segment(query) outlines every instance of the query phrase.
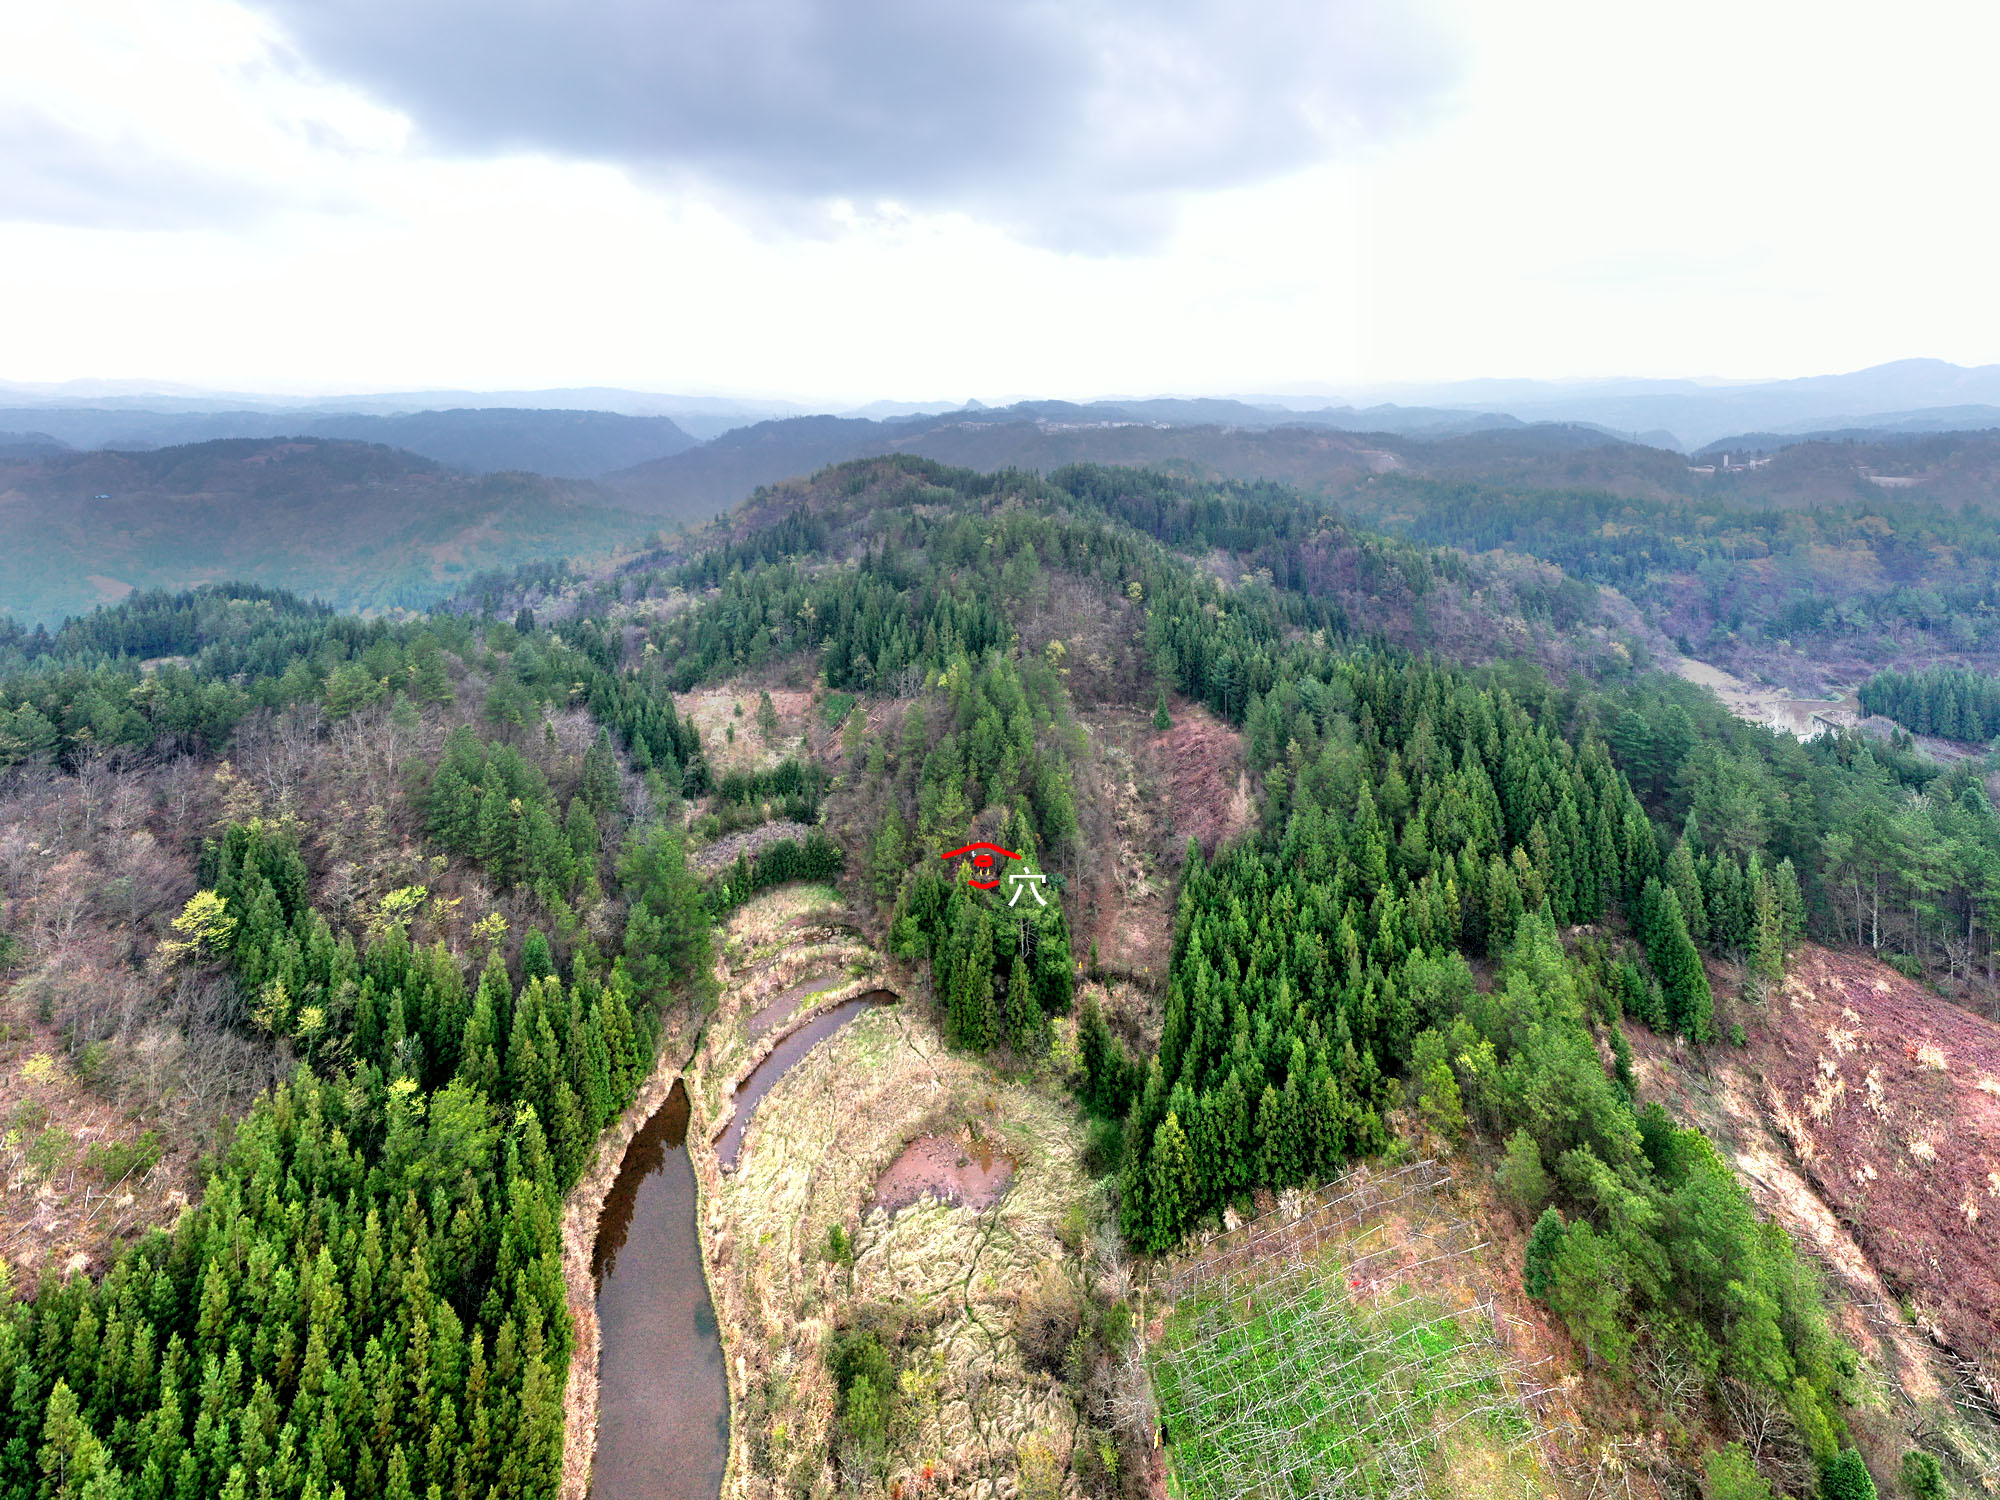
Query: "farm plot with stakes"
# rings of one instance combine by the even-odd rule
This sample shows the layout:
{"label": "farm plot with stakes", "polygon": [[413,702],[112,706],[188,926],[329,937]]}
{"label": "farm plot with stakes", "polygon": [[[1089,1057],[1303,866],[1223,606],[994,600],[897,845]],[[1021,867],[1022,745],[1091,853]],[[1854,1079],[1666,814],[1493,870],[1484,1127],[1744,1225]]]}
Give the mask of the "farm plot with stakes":
{"label": "farm plot with stakes", "polygon": [[1503,1466],[1522,1469],[1502,1490],[1540,1494],[1538,1439],[1548,1430],[1552,1396],[1512,1354],[1504,1315],[1478,1290],[1473,1225],[1449,1214],[1443,1193],[1450,1175],[1434,1163],[1422,1162],[1387,1174],[1351,1173],[1309,1200],[1292,1202],[1215,1245],[1175,1275],[1153,1372],[1178,1492],[1186,1500],[1235,1500],[1242,1496],[1335,1496],[1406,1500],[1443,1490],[1469,1444],[1505,1454]]}

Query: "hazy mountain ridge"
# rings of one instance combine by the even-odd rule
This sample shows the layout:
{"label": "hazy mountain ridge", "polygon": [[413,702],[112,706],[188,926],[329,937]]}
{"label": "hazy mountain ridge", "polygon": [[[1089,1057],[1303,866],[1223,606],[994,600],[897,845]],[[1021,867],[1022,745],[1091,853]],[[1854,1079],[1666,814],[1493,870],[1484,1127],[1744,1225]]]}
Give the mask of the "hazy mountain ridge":
{"label": "hazy mountain ridge", "polygon": [[[1525,421],[1593,422],[1623,432],[1667,430],[1686,448],[1702,448],[1732,433],[1888,425],[1942,408],[2000,405],[2000,365],[1964,367],[1933,359],[1906,359],[1851,372],[1775,381],[1707,384],[1694,381],[1479,381],[1394,388],[1396,398],[1478,410],[1503,410]],[[1888,415],[1856,417],[1856,412]]]}
{"label": "hazy mountain ridge", "polygon": [[557,478],[583,479],[686,450],[698,441],[664,416],[637,417],[602,411],[511,408],[461,408],[390,415],[347,413],[324,415],[256,410],[180,413],[98,407],[0,408],[0,429],[19,428],[55,438],[73,448],[141,450],[228,439],[325,438],[390,445],[475,473],[525,471]]}
{"label": "hazy mountain ridge", "polygon": [[[1414,433],[1402,435],[1336,421],[1313,421],[1233,403],[1203,403],[1201,407],[1234,406],[1259,421],[1197,424],[1148,419],[1145,404],[1039,402],[888,422],[821,416],[782,419],[735,431],[698,448],[603,477],[607,489],[646,513],[686,520],[706,520],[756,488],[857,458],[909,453],[986,471],[1020,467],[1045,472],[1076,462],[1169,466],[1221,478],[1273,478],[1316,489],[1339,486],[1376,469],[1397,466],[1404,460],[1387,450],[1401,439],[1422,443],[1435,418],[1456,419],[1464,414],[1418,412]],[[1513,431],[1517,423],[1477,418],[1478,431]],[[1584,446],[1620,441],[1595,432],[1578,440]]]}
{"label": "hazy mountain ridge", "polygon": [[320,439],[238,439],[136,453],[105,451],[0,458],[0,611],[24,621],[55,622],[138,588],[182,587],[225,578],[250,577],[354,609],[425,606],[479,571],[552,555],[605,554],[639,536],[645,523],[605,505],[593,487],[526,474],[468,475],[394,448]]}
{"label": "hazy mountain ridge", "polygon": [[[476,473],[517,469],[562,478],[606,478],[628,503],[654,514],[703,519],[759,485],[852,458],[911,450],[984,466],[1048,466],[1045,450],[1076,447],[1027,437],[952,439],[951,432],[1034,427],[1043,433],[1138,428],[1264,433],[1293,428],[1434,440],[1558,425],[1673,452],[1771,452],[1801,440],[2000,427],[2000,367],[1963,368],[1935,360],[1909,360],[1861,371],[1778,382],[1706,383],[1688,380],[1484,381],[1387,388],[1319,405],[1300,397],[1145,396],[1078,401],[1036,398],[1003,405],[877,401],[849,411],[814,413],[792,402],[655,394],[597,387],[529,392],[406,392],[330,398],[224,397],[95,381],[50,388],[0,385],[18,404],[0,409],[0,430],[46,435],[74,447],[146,448],[232,437],[315,436],[388,443]],[[1105,461],[1203,461],[1214,440],[1175,439],[1151,446],[1125,437],[1078,456]],[[1224,454],[1211,463],[1216,474],[1245,478],[1258,473]],[[1271,472],[1303,484],[1320,480],[1292,465]]]}
{"label": "hazy mountain ridge", "polygon": [[[1081,402],[1021,402],[1014,404],[878,401],[846,409],[826,402],[821,413],[898,421],[1055,406],[1144,420],[1262,426],[1301,422],[1370,431],[1467,430],[1484,419],[1593,424],[1621,434],[1695,450],[1735,433],[1781,433],[1960,422],[1957,409],[2000,407],[2000,365],[1966,367],[1935,359],[1911,358],[1835,374],[1762,381],[1626,378],[1570,380],[1490,379],[1346,386],[1337,393],[1114,397]],[[422,390],[305,397],[206,391],[143,382],[94,380],[35,384],[0,381],[7,406],[38,412],[79,408],[181,415],[233,413],[394,416],[451,409],[586,410],[638,417],[668,417],[699,441],[745,426],[815,414],[811,405],[788,399],[701,396],[597,386],[511,391]],[[44,421],[4,423],[63,434]],[[176,438],[277,433],[202,432]]]}
{"label": "hazy mountain ridge", "polygon": [[2000,435],[1985,433],[1858,434],[1855,441],[1802,440],[1777,449],[1755,469],[1698,462],[1582,424],[1498,424],[1449,436],[1351,432],[1328,424],[1188,425],[1135,419],[1127,409],[1037,403],[888,422],[821,416],[761,423],[589,482],[522,473],[479,477],[410,451],[331,439],[232,439],[140,451],[64,451],[60,434],[10,432],[0,437],[0,480],[13,547],[0,570],[0,610],[51,621],[139,586],[178,586],[224,576],[257,576],[359,608],[429,603],[465,575],[543,557],[602,552],[662,522],[700,524],[760,489],[854,459],[904,453],[990,473],[1012,468],[1047,474],[1076,462],[1157,467],[1197,478],[1277,481],[1379,514],[1361,488],[1397,474],[1514,491],[1595,492],[1639,500],[1721,502],[1740,507],[1878,506],[1892,494],[1953,507],[1984,505],[2000,492]]}

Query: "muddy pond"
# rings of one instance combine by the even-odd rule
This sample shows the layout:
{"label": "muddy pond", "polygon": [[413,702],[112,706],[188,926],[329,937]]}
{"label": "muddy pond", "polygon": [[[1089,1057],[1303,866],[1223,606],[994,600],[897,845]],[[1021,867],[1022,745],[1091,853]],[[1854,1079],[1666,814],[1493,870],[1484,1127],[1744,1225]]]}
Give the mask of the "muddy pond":
{"label": "muddy pond", "polygon": [[[691,1108],[685,1086],[677,1081],[666,1101],[634,1138],[600,1215],[593,1256],[600,1338],[598,1438],[589,1493],[592,1500],[716,1500],[724,1474],[729,1446],[728,1390],[722,1348],[702,1264],[694,1172],[685,1146]],[[769,1089],[816,1045],[864,1009],[898,998],[880,989],[827,1008],[784,1037],[743,1081],[734,1098],[734,1112],[716,1146],[724,1166],[733,1166],[749,1116]]]}
{"label": "muddy pond", "polygon": [[716,1141],[717,1158],[725,1170],[734,1169],[745,1129],[761,1098],[817,1044],[866,1009],[898,999],[888,990],[874,990],[825,1008],[783,1037],[740,1083],[733,1098],[733,1114]]}
{"label": "muddy pond", "polygon": [[686,1088],[677,1081],[667,1101],[634,1138],[601,1214],[594,1253],[600,1338],[598,1442],[589,1491],[593,1500],[715,1500],[723,1478],[729,1439],[728,1393],[719,1334],[703,1272],[696,1220],[696,1187],[685,1143],[690,1111]]}

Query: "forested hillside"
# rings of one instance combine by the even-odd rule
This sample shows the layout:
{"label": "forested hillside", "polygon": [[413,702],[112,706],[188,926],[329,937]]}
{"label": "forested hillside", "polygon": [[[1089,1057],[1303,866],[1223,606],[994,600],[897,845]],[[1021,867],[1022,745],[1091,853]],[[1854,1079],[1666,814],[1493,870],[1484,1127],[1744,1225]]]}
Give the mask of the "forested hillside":
{"label": "forested hillside", "polygon": [[[20,1182],[79,1200],[134,1183],[148,1196],[115,1234],[49,1241],[0,1325],[0,1494],[23,1495],[545,1496],[559,1492],[574,1338],[562,1263],[562,1206],[669,1042],[690,1048],[715,1004],[714,922],[772,886],[830,880],[950,1050],[1090,1126],[1075,1168],[1097,1178],[1065,1253],[1142,1264],[1353,1165],[1443,1151],[1524,1226],[1522,1301],[1593,1385],[1592,1422],[1656,1426],[1682,1480],[1758,1423],[1735,1500],[1851,1472],[1878,1398],[1810,1256],[1759,1207],[1718,1146],[1643,1090],[1634,1042],[1723,1067],[1746,1022],[1780,1015],[1788,968],[1809,940],[1881,955],[1982,1009],[1994,994],[2000,834],[1982,774],[1846,735],[1805,743],[1733,720],[1706,692],[1647,669],[1654,638],[1577,554],[1575,571],[1382,533],[1289,488],[1090,466],[984,475],[902,455],[853,463],[762,492],[712,530],[599,570],[542,565],[487,577],[432,614],[372,622],[250,584],[138,595],[61,627],[0,637],[1,843],[14,1020],[78,1120],[94,1099],[154,1161],[20,1156]],[[847,1309],[760,1331],[794,1362],[755,1390],[734,1377],[739,1463],[798,1494],[875,1484],[925,1386],[913,1313]],[[1107,1279],[1045,1355],[1082,1415],[1065,1481],[1106,1496],[1150,1473],[1157,1426],[1130,1418],[1133,1283]],[[1145,757],[1192,722],[1234,747],[1233,771],[1142,786]],[[1033,890],[985,894],[945,854],[996,843]],[[1151,923],[1161,966],[1110,973],[1099,943]],[[845,1222],[825,1239],[826,1296],[856,1258]],[[1658,1369],[1710,1394],[1669,1414]],[[832,1384],[803,1413],[801,1355]],[[715,1276],[740,1242],[716,1209]],[[1998,1255],[1998,1213],[1962,1227]]]}
{"label": "forested hillside", "polygon": [[[253,1087],[278,1077],[199,1173],[197,1205],[175,1220],[158,1172],[133,1174],[169,1221],[92,1266],[102,1280],[53,1274],[0,1330],[14,1401],[4,1480],[9,1493],[294,1494],[549,1493],[558,1466],[569,1333],[556,1241],[561,1196],[647,1070],[670,996],[696,993],[706,967],[708,907],[661,818],[700,771],[635,779],[614,747],[647,743],[700,760],[669,699],[621,714],[631,690],[589,656],[545,639],[555,697],[535,694],[534,647],[495,625],[482,645],[467,626],[372,627],[278,593],[248,590],[142,598],[13,651],[15,819],[50,776],[96,788],[83,806],[121,805],[126,835],[158,850],[173,875],[121,908],[84,896],[70,923],[126,925],[145,976],[119,1020],[77,994],[76,938],[43,924],[25,930],[15,951],[55,1033],[51,1073],[145,1109],[163,1026]],[[173,998],[193,983],[234,992],[215,1014],[180,1016]],[[21,871],[9,891],[17,912],[48,910],[51,895]],[[596,695],[605,721],[570,705],[570,687]],[[215,1031],[238,1038],[242,1060],[215,1059]],[[186,662],[142,673],[136,661],[158,654]],[[57,823],[57,846],[91,835]],[[178,1117],[153,1111],[173,1147]]]}
{"label": "forested hillside", "polygon": [[1352,490],[1348,498],[1356,513],[1418,540],[1480,552],[1502,548],[1553,562],[1570,578],[1613,588],[1645,609],[1684,651],[1738,673],[1812,691],[1854,687],[1882,666],[1920,664],[1939,654],[1988,665],[2000,659],[1993,625],[2000,581],[2000,524],[1983,508],[1946,509],[1929,500],[1869,487],[1795,508],[1770,505],[1758,487],[1727,482],[1713,494],[1667,500],[1605,488],[1501,486],[1487,481],[1387,476]]}
{"label": "forested hillside", "polygon": [[993,472],[1017,467],[1051,475],[1073,463],[1158,464],[1203,480],[1279,481],[1369,523],[1434,544],[1556,564],[1572,585],[1616,588],[1681,650],[1746,676],[1812,692],[1851,690],[1880,667],[1916,665],[1938,650],[1983,666],[2000,663],[1992,636],[2000,532],[1988,505],[2000,447],[1990,432],[1793,443],[1754,468],[1695,461],[1583,427],[1519,426],[1444,438],[1353,433],[1302,424],[1272,428],[1118,425],[1049,419],[1004,421],[997,412],[977,421],[932,419],[883,424],[815,418],[761,424],[608,481],[631,505],[666,516],[700,519],[752,486],[866,453],[907,453]]}
{"label": "forested hillside", "polygon": [[603,556],[642,537],[653,524],[606,506],[591,489],[526,474],[466,475],[398,450],[347,442],[243,439],[137,453],[99,452],[22,456],[0,462],[0,611],[24,624],[50,626],[135,590],[175,589],[246,576],[358,611],[425,607],[482,570],[551,555]]}

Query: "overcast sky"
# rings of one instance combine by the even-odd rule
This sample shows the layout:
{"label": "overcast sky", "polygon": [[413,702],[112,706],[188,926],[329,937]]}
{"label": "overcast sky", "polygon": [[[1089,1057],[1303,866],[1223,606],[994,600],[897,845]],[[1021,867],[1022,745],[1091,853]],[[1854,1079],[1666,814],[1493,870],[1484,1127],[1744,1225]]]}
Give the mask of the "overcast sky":
{"label": "overcast sky", "polygon": [[0,6],[0,379],[145,378],[211,387],[307,391],[608,385],[853,403],[877,398],[1315,391],[1492,375],[1773,377],[1843,370],[1915,355],[2000,363],[1992,60],[2000,54],[2000,6],[1689,1],[1672,7],[1492,0],[976,0],[65,0]]}

